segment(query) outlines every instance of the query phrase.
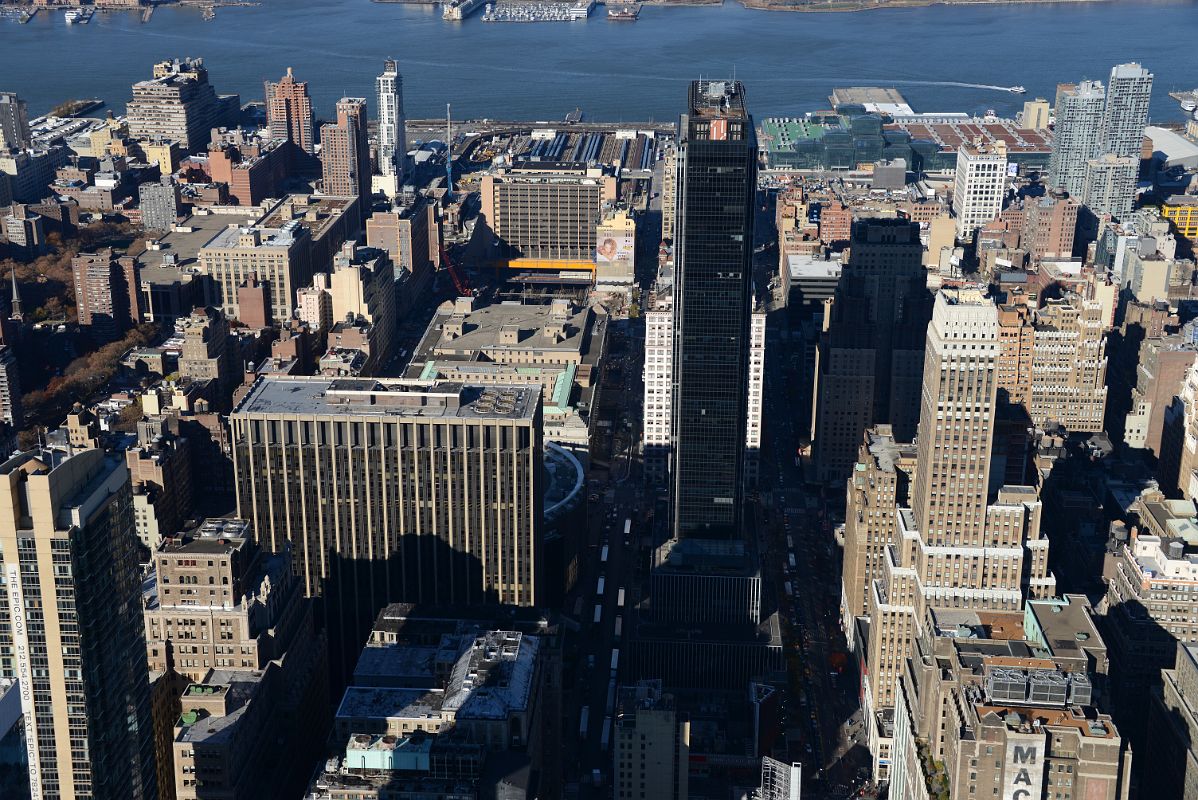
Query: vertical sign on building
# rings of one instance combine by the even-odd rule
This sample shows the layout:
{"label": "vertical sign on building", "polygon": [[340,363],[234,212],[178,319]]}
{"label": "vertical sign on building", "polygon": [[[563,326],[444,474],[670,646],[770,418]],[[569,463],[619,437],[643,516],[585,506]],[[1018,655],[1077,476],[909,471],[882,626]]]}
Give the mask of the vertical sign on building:
{"label": "vertical sign on building", "polygon": [[728,124],[728,119],[718,118],[712,120],[710,124],[710,140],[717,141],[723,141],[727,140]]}
{"label": "vertical sign on building", "polygon": [[43,796],[40,780],[40,766],[36,723],[32,693],[31,666],[27,628],[27,620],[23,597],[19,564],[9,563],[6,574],[13,642],[15,652],[21,704],[23,713],[28,762],[31,800],[42,800]]}
{"label": "vertical sign on building", "polygon": [[1003,800],[1043,800],[1043,757],[1044,735],[1025,735],[1009,733],[1006,748]]}

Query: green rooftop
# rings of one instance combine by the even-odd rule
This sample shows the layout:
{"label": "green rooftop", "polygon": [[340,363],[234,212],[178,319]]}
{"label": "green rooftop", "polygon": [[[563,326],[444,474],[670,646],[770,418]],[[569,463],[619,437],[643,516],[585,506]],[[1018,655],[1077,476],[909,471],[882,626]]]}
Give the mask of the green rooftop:
{"label": "green rooftop", "polygon": [[821,139],[826,131],[825,126],[796,118],[767,118],[761,122],[761,133],[760,140],[768,150],[784,150],[789,149],[798,141]]}

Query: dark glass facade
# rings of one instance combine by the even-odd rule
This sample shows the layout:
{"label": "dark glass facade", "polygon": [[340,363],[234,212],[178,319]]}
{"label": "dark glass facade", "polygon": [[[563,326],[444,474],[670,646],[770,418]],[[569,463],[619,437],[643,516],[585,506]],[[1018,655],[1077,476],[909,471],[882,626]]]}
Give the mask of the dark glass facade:
{"label": "dark glass facade", "polygon": [[732,538],[738,535],[741,517],[747,408],[747,379],[752,282],[752,233],[756,184],[757,148],[753,123],[745,109],[743,86],[733,82],[696,81],[691,84],[689,113],[681,117],[678,185],[673,397],[673,521],[675,537]]}

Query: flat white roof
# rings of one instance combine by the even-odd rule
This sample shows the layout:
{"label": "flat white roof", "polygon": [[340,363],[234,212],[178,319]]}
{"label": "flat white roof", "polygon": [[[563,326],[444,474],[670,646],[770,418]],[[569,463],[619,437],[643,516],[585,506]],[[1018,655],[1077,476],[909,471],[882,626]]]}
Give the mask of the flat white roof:
{"label": "flat white roof", "polygon": [[789,272],[792,279],[817,279],[821,278],[836,279],[841,275],[842,265],[839,260],[830,260],[805,254],[789,254],[787,258]]}
{"label": "flat white roof", "polygon": [[1165,154],[1167,167],[1180,165],[1189,168],[1198,168],[1198,145],[1175,132],[1164,128],[1149,125],[1145,130],[1146,135],[1152,140],[1154,150]]}

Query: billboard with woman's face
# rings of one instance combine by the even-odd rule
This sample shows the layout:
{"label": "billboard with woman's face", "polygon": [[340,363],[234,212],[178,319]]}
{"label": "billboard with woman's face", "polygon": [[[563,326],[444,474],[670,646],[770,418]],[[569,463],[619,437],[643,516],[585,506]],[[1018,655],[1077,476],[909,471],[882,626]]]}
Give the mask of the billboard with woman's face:
{"label": "billboard with woman's face", "polygon": [[597,232],[595,258],[597,278],[614,278],[625,275],[631,276],[633,271],[635,241],[635,233],[631,230],[616,230],[600,227]]}

